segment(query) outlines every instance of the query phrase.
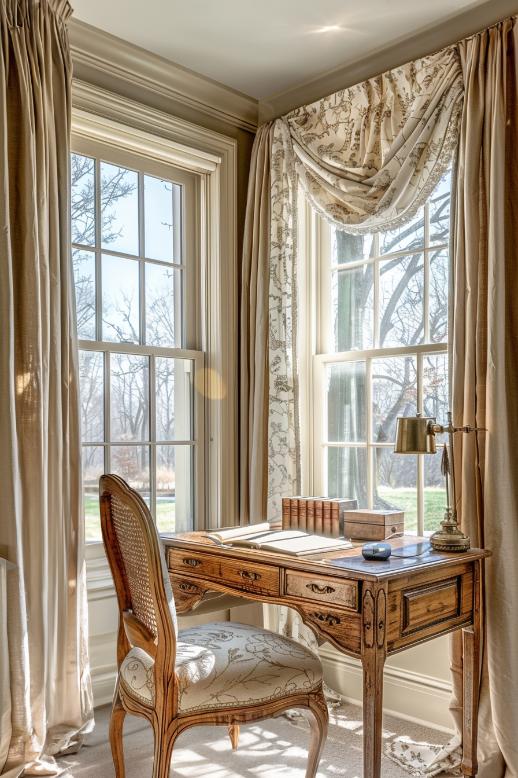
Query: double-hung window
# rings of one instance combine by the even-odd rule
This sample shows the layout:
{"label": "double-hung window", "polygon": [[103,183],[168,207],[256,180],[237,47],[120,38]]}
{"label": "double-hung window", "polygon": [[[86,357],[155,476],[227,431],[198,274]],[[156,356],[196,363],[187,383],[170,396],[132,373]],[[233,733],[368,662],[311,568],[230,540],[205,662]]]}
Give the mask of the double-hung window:
{"label": "double-hung window", "polygon": [[356,497],[361,507],[404,510],[406,530],[420,533],[437,527],[445,508],[444,481],[440,471],[441,456],[402,456],[393,453],[397,416],[420,413],[445,421],[448,408],[448,357],[449,223],[451,174],[447,173],[425,205],[409,223],[391,231],[367,236],[355,236],[319,223],[314,248],[317,321],[313,366],[312,400],[309,404],[313,426],[312,471],[314,492],[333,496]]}
{"label": "double-hung window", "polygon": [[167,164],[103,144],[77,139],[71,159],[71,228],[79,349],[80,394],[84,503],[87,541],[100,540],[98,478],[104,471],[118,474],[143,495],[161,531],[189,530],[202,503],[204,442],[203,403],[194,389],[197,372],[203,367],[203,354],[198,348],[200,299],[197,176]]}

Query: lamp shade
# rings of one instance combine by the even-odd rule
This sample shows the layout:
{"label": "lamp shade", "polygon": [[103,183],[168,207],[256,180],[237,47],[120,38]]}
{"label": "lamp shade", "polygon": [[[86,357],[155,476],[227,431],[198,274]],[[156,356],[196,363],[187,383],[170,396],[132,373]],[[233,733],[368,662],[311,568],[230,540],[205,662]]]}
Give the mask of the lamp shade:
{"label": "lamp shade", "polygon": [[436,443],[432,425],[435,423],[435,419],[427,417],[417,416],[413,417],[397,417],[396,438],[394,452],[400,454],[432,454],[436,453]]}

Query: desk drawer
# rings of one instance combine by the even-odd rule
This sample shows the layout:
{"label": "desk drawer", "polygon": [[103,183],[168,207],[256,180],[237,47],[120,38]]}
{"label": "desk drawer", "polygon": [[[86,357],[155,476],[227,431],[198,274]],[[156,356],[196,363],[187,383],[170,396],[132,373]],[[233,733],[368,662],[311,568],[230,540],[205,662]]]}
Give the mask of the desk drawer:
{"label": "desk drawer", "polygon": [[170,549],[168,556],[168,565],[170,573],[188,573],[194,577],[207,578],[240,590],[275,595],[279,595],[279,572],[278,568],[242,560],[190,551],[191,550]]}
{"label": "desk drawer", "polygon": [[285,593],[292,596],[321,603],[329,606],[333,606],[358,611],[358,582],[353,580],[346,580],[308,574],[297,571],[287,570],[285,581]]}
{"label": "desk drawer", "polygon": [[402,631],[403,635],[437,624],[460,615],[461,611],[461,576],[429,585],[403,591],[402,596]]}

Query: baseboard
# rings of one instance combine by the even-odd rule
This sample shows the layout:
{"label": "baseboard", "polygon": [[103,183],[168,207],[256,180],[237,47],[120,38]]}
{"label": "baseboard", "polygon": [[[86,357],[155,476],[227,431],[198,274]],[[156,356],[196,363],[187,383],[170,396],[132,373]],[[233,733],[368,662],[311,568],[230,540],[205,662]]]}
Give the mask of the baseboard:
{"label": "baseboard", "polygon": [[[384,712],[401,719],[410,721],[448,733],[453,733],[453,723],[448,708],[451,696],[451,684],[436,678],[407,670],[403,670],[389,665],[385,665],[384,680]],[[346,701],[360,705],[362,700],[362,671],[360,662],[341,654],[329,645],[325,645],[320,648],[320,655],[324,670],[324,676],[329,686],[337,691]]]}
{"label": "baseboard", "polygon": [[92,687],[94,703],[94,707],[96,708],[106,704],[111,703],[112,699],[117,675],[117,667],[115,665],[96,668],[92,668]]}

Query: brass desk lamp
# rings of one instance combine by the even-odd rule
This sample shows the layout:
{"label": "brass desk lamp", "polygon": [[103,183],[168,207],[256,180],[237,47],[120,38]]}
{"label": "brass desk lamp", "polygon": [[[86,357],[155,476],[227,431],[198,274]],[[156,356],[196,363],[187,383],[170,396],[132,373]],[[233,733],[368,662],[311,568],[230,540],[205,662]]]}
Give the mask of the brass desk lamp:
{"label": "brass desk lamp", "polygon": [[467,551],[470,547],[470,539],[459,529],[457,521],[455,479],[453,462],[453,434],[457,432],[469,433],[481,429],[469,426],[453,427],[451,412],[448,412],[448,425],[437,424],[435,418],[424,417],[419,414],[414,417],[397,417],[396,440],[394,452],[402,454],[436,454],[436,435],[446,433],[449,437],[449,443],[444,445],[441,469],[446,481],[446,508],[440,531],[436,531],[430,538],[431,545],[434,549],[442,551]]}

